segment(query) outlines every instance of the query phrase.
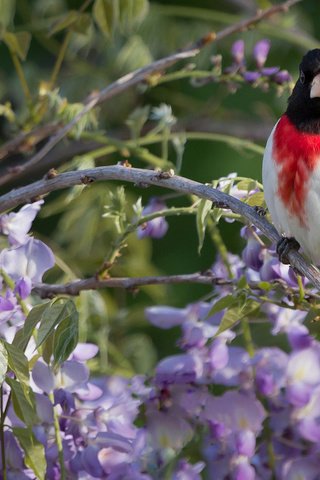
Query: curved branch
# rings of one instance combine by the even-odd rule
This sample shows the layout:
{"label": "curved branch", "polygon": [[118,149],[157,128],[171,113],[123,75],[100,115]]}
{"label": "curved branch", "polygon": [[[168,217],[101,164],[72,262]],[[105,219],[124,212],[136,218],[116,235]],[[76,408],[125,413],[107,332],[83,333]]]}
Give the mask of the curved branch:
{"label": "curved branch", "polygon": [[[90,184],[96,181],[111,180],[117,180],[134,183],[137,187],[149,185],[154,185],[166,188],[189,195],[193,195],[210,200],[218,207],[229,209],[245,218],[249,223],[254,225],[273,242],[277,243],[281,238],[273,226],[264,218],[257,213],[255,209],[235,198],[210,186],[182,177],[176,176],[169,172],[159,172],[116,165],[63,173],[39,181],[12,191],[0,197],[0,213],[24,203],[30,202],[34,198],[58,190],[81,184]],[[298,252],[292,251],[287,254],[291,265],[303,275],[307,277],[314,286],[320,289],[320,272],[315,266],[308,264]]]}
{"label": "curved branch", "polygon": [[192,44],[170,55],[156,61],[146,66],[125,75],[101,90],[90,95],[84,101],[84,107],[70,122],[63,127],[26,163],[13,171],[1,176],[0,181],[0,186],[5,184],[10,181],[17,175],[25,171],[42,160],[73,128],[86,114],[98,105],[115,96],[129,88],[136,85],[156,73],[161,72],[181,60],[193,57],[197,55],[203,47],[212,42],[221,40],[234,33],[248,29],[251,25],[255,24],[277,13],[286,11],[301,0],[288,0],[281,4],[276,5],[264,10],[260,10],[253,16],[248,19],[243,20],[222,30],[216,34],[212,32],[204,36]]}

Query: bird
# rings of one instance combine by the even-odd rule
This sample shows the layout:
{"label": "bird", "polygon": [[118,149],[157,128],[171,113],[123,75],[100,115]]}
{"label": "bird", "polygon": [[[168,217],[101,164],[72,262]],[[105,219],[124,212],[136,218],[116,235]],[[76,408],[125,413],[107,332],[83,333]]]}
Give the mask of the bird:
{"label": "bird", "polygon": [[288,251],[293,248],[297,250],[301,247],[304,254],[316,265],[320,266],[320,49],[314,49],[307,52],[303,57],[299,67],[299,77],[288,100],[287,109],[277,122],[268,138],[263,158],[262,177],[265,199],[273,224],[282,238],[276,247],[280,260],[284,263],[288,263]]}

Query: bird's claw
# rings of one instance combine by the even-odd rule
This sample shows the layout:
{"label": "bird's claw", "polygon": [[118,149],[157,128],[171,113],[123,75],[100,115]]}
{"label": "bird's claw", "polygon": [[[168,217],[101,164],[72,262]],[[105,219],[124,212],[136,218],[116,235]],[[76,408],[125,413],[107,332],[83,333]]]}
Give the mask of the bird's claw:
{"label": "bird's claw", "polygon": [[284,264],[288,264],[290,263],[288,257],[288,255],[291,250],[296,250],[297,252],[300,248],[300,245],[296,239],[292,237],[288,238],[289,237],[282,237],[277,244],[276,251],[279,257],[279,260]]}

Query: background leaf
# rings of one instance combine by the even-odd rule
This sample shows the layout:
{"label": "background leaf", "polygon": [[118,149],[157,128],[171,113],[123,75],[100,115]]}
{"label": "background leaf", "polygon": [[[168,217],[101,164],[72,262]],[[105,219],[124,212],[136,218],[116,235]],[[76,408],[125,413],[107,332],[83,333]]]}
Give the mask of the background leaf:
{"label": "background leaf", "polygon": [[78,342],[79,338],[79,327],[78,325],[79,321],[79,317],[78,313],[74,307],[74,309],[71,314],[62,321],[57,328],[54,333],[53,342],[53,346],[54,364],[56,365],[61,363],[67,359],[75,348]]}
{"label": "background leaf", "polygon": [[25,454],[24,461],[27,466],[32,469],[38,480],[45,480],[46,466],[47,466],[46,462],[44,446],[37,440],[31,428],[12,427],[12,430]]}
{"label": "background leaf", "polygon": [[93,11],[94,18],[97,24],[101,31],[105,36],[109,38],[112,34],[114,29],[118,22],[119,16],[119,8],[117,0],[95,0]]}
{"label": "background leaf", "polygon": [[219,328],[215,335],[217,336],[224,331],[231,328],[245,317],[249,317],[254,313],[258,312],[260,305],[259,303],[253,300],[249,300],[242,306],[235,306],[228,309],[225,313],[220,323]]}
{"label": "background leaf", "polygon": [[12,24],[15,13],[16,5],[16,1],[14,0],[0,0],[0,27],[1,31],[6,30],[6,28]]}
{"label": "background leaf", "polygon": [[8,365],[8,356],[7,351],[2,341],[0,341],[0,384],[1,386],[3,382],[7,371]]}
{"label": "background leaf", "polygon": [[23,351],[25,350],[36,326],[41,320],[43,314],[47,308],[49,308],[52,302],[44,302],[46,303],[39,304],[33,307],[30,311],[26,319],[22,328],[18,330],[14,338],[13,343],[17,348]]}
{"label": "background leaf", "polygon": [[31,40],[31,34],[26,31],[19,31],[21,32],[13,33],[9,32],[5,32],[3,39],[6,44],[11,51],[18,55],[21,60],[25,60],[28,52]]}
{"label": "background leaf", "polygon": [[26,425],[31,426],[35,425],[38,421],[33,391],[29,388],[22,388],[22,385],[16,380],[10,377],[6,377],[6,383],[11,387],[12,399],[14,410],[16,414]]}
{"label": "background leaf", "polygon": [[76,309],[74,304],[72,300],[68,299],[59,299],[43,312],[40,326],[38,332],[36,346],[38,349],[42,344],[48,337],[57,325],[64,320],[71,317],[74,313]]}
{"label": "background leaf", "polygon": [[24,353],[18,348],[15,345],[5,342],[4,345],[8,355],[8,364],[9,368],[13,371],[19,381],[24,388],[29,386],[29,367],[28,360]]}
{"label": "background leaf", "polygon": [[196,217],[197,230],[199,242],[198,245],[198,253],[200,254],[202,249],[205,236],[206,226],[207,226],[208,216],[211,210],[212,206],[212,202],[208,200],[202,199],[199,204]]}

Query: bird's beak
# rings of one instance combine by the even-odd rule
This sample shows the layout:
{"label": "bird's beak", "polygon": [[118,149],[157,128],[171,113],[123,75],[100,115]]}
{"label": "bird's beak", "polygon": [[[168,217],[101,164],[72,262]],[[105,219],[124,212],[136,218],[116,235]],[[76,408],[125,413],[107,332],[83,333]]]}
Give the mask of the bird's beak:
{"label": "bird's beak", "polygon": [[310,94],[310,98],[319,98],[320,96],[320,73],[318,73],[313,79],[311,86]]}

